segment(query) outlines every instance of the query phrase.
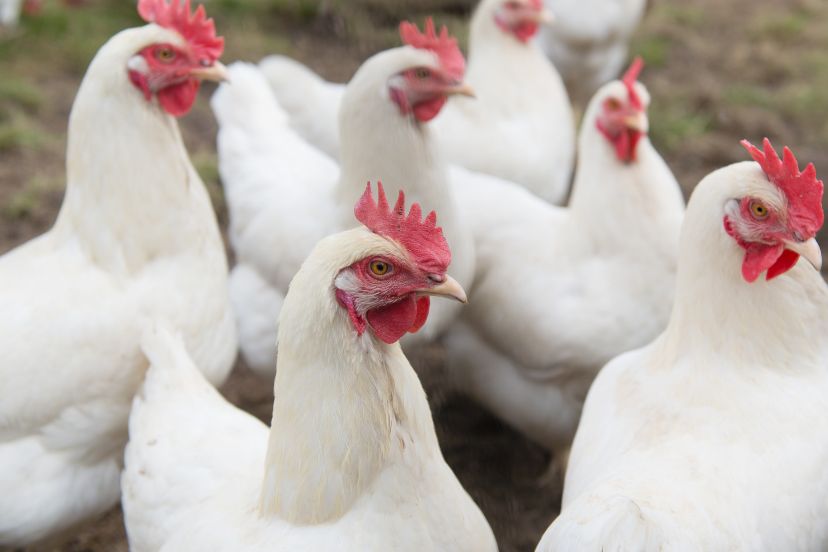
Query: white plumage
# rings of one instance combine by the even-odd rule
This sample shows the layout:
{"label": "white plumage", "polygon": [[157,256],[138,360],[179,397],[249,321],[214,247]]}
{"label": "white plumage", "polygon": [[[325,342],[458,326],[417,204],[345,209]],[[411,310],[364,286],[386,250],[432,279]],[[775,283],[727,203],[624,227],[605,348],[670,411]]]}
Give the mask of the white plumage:
{"label": "white plumage", "polygon": [[405,255],[397,243],[358,227],[323,239],[293,279],[281,311],[273,422],[268,436],[268,427],[230,405],[204,381],[179,342],[162,329],[149,333],[143,345],[152,362],[142,393],[135,399],[123,481],[126,524],[132,551],[244,550],[293,551],[343,550],[482,551],[497,549],[489,525],[444,461],[438,445],[425,393],[398,344],[385,345],[368,331],[358,337],[346,310],[334,299],[334,283],[341,271],[363,257]]}
{"label": "white plumage", "polygon": [[0,27],[4,26],[13,27],[18,23],[19,18],[23,5],[23,0],[0,0]]}
{"label": "white plumage", "polygon": [[177,33],[151,25],[118,33],[100,49],[81,84],[69,121],[66,197],[55,225],[49,232],[0,257],[0,334],[4,358],[0,373],[0,544],[20,545],[58,535],[79,522],[101,514],[118,502],[119,472],[131,399],[147,365],[139,350],[140,328],[147,318],[161,318],[182,333],[190,352],[213,384],[225,380],[236,354],[236,336],[226,288],[227,267],[221,238],[207,192],[187,156],[175,120],[134,88],[127,77],[127,59],[151,43],[182,44]]}
{"label": "white plumage", "polygon": [[236,62],[229,69],[231,82],[220,86],[211,101],[219,126],[218,141],[219,167],[230,215],[229,237],[238,264],[232,269],[229,284],[238,329],[241,351],[248,365],[259,373],[272,375],[275,366],[275,349],[279,308],[290,280],[317,240],[338,228],[338,211],[333,201],[333,192],[338,172],[337,164],[303,141],[287,127],[286,119],[256,67]]}
{"label": "white plumage", "polygon": [[[666,331],[646,347],[618,356],[602,370],[590,391],[571,454],[564,492],[562,513],[546,533],[537,550],[824,550],[828,544],[827,474],[828,446],[824,438],[828,428],[828,344],[828,288],[819,273],[801,259],[790,271],[770,281],[745,282],[740,270],[746,252],[724,229],[723,218],[735,216],[731,205],[745,197],[759,198],[771,206],[788,204],[755,163],[739,163],[712,173],[698,185],[690,201],[682,231],[675,305]],[[811,240],[791,247],[817,245]]]}
{"label": "white plumage", "polygon": [[[218,144],[221,176],[226,191],[231,221],[231,240],[239,263],[230,277],[244,358],[259,374],[274,374],[275,342],[279,302],[286,292],[288,283],[316,241],[327,234],[353,225],[353,205],[368,181],[382,180],[391,198],[403,187],[408,198],[421,204],[426,211],[437,210],[454,255],[452,272],[462,285],[468,285],[473,277],[474,257],[471,235],[459,218],[455,201],[446,184],[446,169],[433,146],[429,126],[401,114],[389,97],[387,82],[394,75],[412,66],[440,67],[432,52],[406,47],[379,53],[364,63],[348,87],[340,116],[344,139],[341,169],[328,157],[303,141],[291,128],[260,71],[254,66],[236,63],[230,69],[232,82],[221,86],[211,103],[220,125]],[[458,305],[443,302],[433,305],[429,323],[416,334],[411,335],[412,345],[430,340],[443,331],[460,310]]]}
{"label": "white plumage", "polygon": [[[465,218],[473,223],[478,269],[469,305],[445,337],[450,373],[457,387],[545,447],[561,451],[572,441],[585,393],[599,368],[615,355],[646,342],[664,329],[672,300],[677,238],[683,214],[683,198],[674,177],[645,134],[637,144],[637,159],[627,164],[618,160],[613,146],[595,126],[607,102],[626,103],[628,92],[618,80],[601,89],[588,107],[579,139],[580,154],[571,206],[566,209],[546,204],[522,190],[495,182],[478,182],[475,188],[455,186]],[[650,100],[641,83],[635,83],[645,109]],[[647,123],[644,111],[637,114],[638,124]]]}
{"label": "white plumage", "polygon": [[555,15],[555,24],[541,30],[537,40],[563,77],[571,96],[580,102],[586,102],[599,87],[618,76],[627,60],[629,43],[645,12],[648,0],[544,0]]}
{"label": "white plumage", "polygon": [[[506,2],[502,0],[483,0],[475,11],[470,26],[469,61],[465,81],[475,90],[476,100],[449,103],[433,124],[437,150],[450,162],[474,171],[493,175],[522,185],[543,199],[560,204],[566,199],[574,160],[575,130],[571,106],[561,78],[533,41],[524,43],[496,24],[495,18]],[[269,56],[259,63],[280,103],[289,114],[292,127],[307,140],[335,158],[340,156],[336,112],[345,86],[327,82],[301,64],[283,56]]]}

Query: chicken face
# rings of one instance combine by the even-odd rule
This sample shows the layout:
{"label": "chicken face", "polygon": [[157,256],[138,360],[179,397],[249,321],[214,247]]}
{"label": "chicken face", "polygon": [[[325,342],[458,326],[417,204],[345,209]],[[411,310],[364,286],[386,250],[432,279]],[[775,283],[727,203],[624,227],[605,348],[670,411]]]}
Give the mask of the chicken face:
{"label": "chicken face", "polygon": [[725,206],[724,230],[746,251],[742,266],[742,277],[748,282],[754,282],[765,270],[767,281],[784,273],[795,265],[800,255],[810,262],[818,271],[821,266],[821,253],[814,236],[822,225],[823,215],[821,203],[822,193],[822,182],[817,180],[813,164],[800,173],[794,156],[786,147],[784,151],[784,161],[779,158],[766,138],[763,152],[746,142],[742,142],[765,172],[769,183],[755,188],[748,196],[730,199]]}
{"label": "chicken face", "polygon": [[507,0],[498,7],[494,14],[495,23],[504,31],[513,35],[521,42],[526,43],[537,34],[539,24],[550,24],[553,20],[552,14],[544,8],[541,0]]}
{"label": "chicken face", "polygon": [[401,22],[400,27],[400,36],[403,43],[418,50],[429,52],[434,58],[434,64],[409,67],[391,77],[388,84],[391,99],[398,105],[401,114],[405,116],[413,114],[420,123],[430,121],[439,113],[450,95],[457,94],[474,96],[472,89],[463,83],[465,68],[465,60],[455,38],[450,36],[445,26],[437,33],[432,18],[427,18],[423,33],[411,22]]}
{"label": "chicken face", "polygon": [[437,67],[418,66],[407,69],[391,78],[389,82],[390,97],[397,105],[401,114],[405,116],[412,115],[420,122],[427,122],[437,116],[446,102],[449,96],[456,94],[474,96],[473,90],[459,79],[442,69]]}
{"label": "chicken face", "polygon": [[398,341],[405,333],[418,331],[427,320],[430,304],[429,295],[445,296],[466,303],[466,296],[461,286],[444,272],[429,272],[420,268],[410,259],[399,255],[395,244],[389,244],[389,250],[383,254],[374,254],[358,261],[340,272],[335,281],[336,297],[338,304],[347,310],[355,331],[360,336],[369,326],[379,340],[389,344]]}
{"label": "chicken face", "polygon": [[626,164],[636,161],[638,141],[648,132],[647,108],[649,104],[649,96],[645,88],[635,80],[643,65],[640,58],[634,62],[621,81],[622,86],[610,86],[606,96],[602,101],[596,123],[597,128],[612,145],[619,161]]}
{"label": "chicken face", "polygon": [[191,51],[166,43],[149,45],[128,61],[128,73],[130,81],[142,92],[148,101],[155,95],[163,109],[174,116],[181,116],[187,113],[194,103],[201,79],[220,81],[226,79],[226,70],[220,62],[213,62],[203,59],[197,59]]}
{"label": "chicken face", "polygon": [[158,43],[147,45],[129,59],[127,64],[128,76],[133,85],[140,90],[148,101],[155,95],[163,109],[175,117],[186,114],[192,106],[202,79],[218,81],[226,79],[225,67],[217,61],[223,51],[223,38],[216,36],[213,20],[206,18],[203,6],[199,6],[194,13],[190,14],[190,0],[140,0],[137,8],[139,13],[146,21],[174,31],[181,43]]}
{"label": "chicken face", "polygon": [[393,211],[389,206],[381,183],[378,183],[378,199],[374,201],[369,183],[355,208],[356,218],[375,234],[383,238],[379,245],[370,246],[363,257],[339,272],[334,283],[336,299],[340,306],[346,309],[355,331],[361,336],[368,326],[380,340],[389,344],[397,341],[407,332],[416,332],[426,321],[430,304],[429,295],[438,295],[466,302],[466,296],[461,286],[445,272],[452,256],[440,228],[436,226],[436,215],[433,211],[422,221],[420,207],[415,202],[407,216],[405,210],[404,195],[401,190]]}

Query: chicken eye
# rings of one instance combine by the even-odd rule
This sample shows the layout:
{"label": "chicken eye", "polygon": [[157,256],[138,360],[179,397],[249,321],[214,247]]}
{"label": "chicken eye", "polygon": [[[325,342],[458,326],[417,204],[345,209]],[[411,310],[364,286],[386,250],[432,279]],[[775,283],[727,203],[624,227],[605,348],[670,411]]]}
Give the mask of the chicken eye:
{"label": "chicken eye", "polygon": [[768,217],[769,213],[768,209],[765,205],[757,201],[755,201],[750,203],[750,209],[751,213],[755,219],[762,220]]}
{"label": "chicken eye", "polygon": [[167,47],[162,47],[157,49],[155,53],[155,57],[160,61],[165,63],[169,63],[175,58],[176,54],[171,48]]}
{"label": "chicken eye", "polygon": [[609,98],[605,104],[606,108],[611,111],[617,111],[622,108],[622,104],[618,99],[614,98]]}
{"label": "chicken eye", "polygon": [[430,72],[428,69],[424,68],[418,68],[414,70],[414,74],[417,79],[425,79],[429,77],[430,76]]}
{"label": "chicken eye", "polygon": [[392,270],[392,266],[388,263],[382,260],[377,259],[372,261],[369,266],[372,273],[377,276],[385,276]]}

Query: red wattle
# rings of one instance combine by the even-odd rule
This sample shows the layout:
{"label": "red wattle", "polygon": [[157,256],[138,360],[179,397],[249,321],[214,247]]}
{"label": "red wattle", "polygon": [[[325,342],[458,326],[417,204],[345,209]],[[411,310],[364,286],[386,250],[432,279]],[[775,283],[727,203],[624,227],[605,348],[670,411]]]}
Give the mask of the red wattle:
{"label": "red wattle", "polygon": [[422,327],[428,316],[430,301],[428,297],[415,298],[412,294],[397,302],[371,310],[366,315],[367,320],[375,335],[382,341],[388,344],[396,343],[408,332],[414,333]]}
{"label": "red wattle", "polygon": [[514,27],[512,31],[516,38],[521,42],[526,43],[536,35],[539,27],[537,23],[531,22],[523,22]]}
{"label": "red wattle", "polygon": [[157,96],[160,104],[164,110],[174,117],[179,117],[188,113],[195,101],[199,86],[199,81],[195,79],[189,79],[179,84],[172,85],[162,89],[157,92]]}
{"label": "red wattle", "polygon": [[624,163],[630,163],[636,160],[637,145],[641,137],[641,132],[629,129],[624,130],[618,136],[612,139],[615,149],[617,158]]}
{"label": "red wattle", "polygon": [[785,249],[781,244],[776,246],[756,243],[749,243],[744,246],[746,250],[745,256],[742,265],[742,274],[745,280],[750,283],[754,282],[764,271],[768,270],[775,265],[782,255]]}
{"label": "red wattle", "polygon": [[447,96],[439,96],[430,100],[424,101],[417,104],[413,107],[413,111],[416,118],[422,122],[428,122],[438,115],[445,104],[447,100]]}
{"label": "red wattle", "polygon": [[790,270],[795,265],[799,258],[799,254],[786,248],[778,259],[767,271],[766,280],[770,280]]}
{"label": "red wattle", "polygon": [[417,306],[413,296],[409,296],[398,302],[368,311],[366,315],[367,320],[377,338],[388,344],[396,343],[413,325],[417,318]]}
{"label": "red wattle", "polygon": [[417,299],[417,311],[415,320],[411,327],[407,331],[411,333],[416,333],[424,325],[427,320],[430,308],[430,298],[426,296],[422,296]]}

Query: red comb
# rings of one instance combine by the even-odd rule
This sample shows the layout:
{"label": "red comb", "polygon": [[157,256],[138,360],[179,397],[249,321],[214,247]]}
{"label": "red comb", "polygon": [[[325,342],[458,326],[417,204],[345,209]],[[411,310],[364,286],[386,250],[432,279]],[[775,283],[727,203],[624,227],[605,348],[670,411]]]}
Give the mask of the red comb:
{"label": "red comb", "polygon": [[438,37],[433,20],[430,16],[425,23],[425,32],[421,33],[415,24],[405,21],[400,24],[400,35],[403,43],[420,49],[430,50],[438,56],[441,64],[451,76],[458,80],[462,80],[465,70],[465,60],[455,38],[450,36],[446,27],[442,26]]}
{"label": "red comb", "polygon": [[190,0],[138,0],[138,14],[146,21],[178,32],[184,39],[188,41],[198,58],[205,59],[211,64],[221,56],[224,46],[224,38],[216,36],[214,23],[212,19],[207,18],[203,5],[199,5],[195,12],[191,14],[190,5]]}
{"label": "red comb", "polygon": [[823,182],[817,178],[816,171],[813,163],[809,163],[804,171],[800,172],[798,163],[794,155],[788,147],[784,147],[781,160],[767,137],[763,141],[763,152],[746,140],[740,142],[760,166],[770,181],[774,183],[784,194],[788,203],[788,211],[792,221],[792,225],[806,238],[812,237],[823,226],[824,216],[822,206]]}
{"label": "red comb", "polygon": [[637,56],[623,76],[621,80],[627,89],[630,103],[635,109],[643,109],[643,103],[634,86],[644,65],[643,59],[639,56]]}
{"label": "red comb", "polygon": [[428,272],[441,274],[445,272],[451,260],[451,252],[440,227],[436,226],[436,214],[433,210],[421,221],[422,212],[419,203],[413,203],[407,216],[405,212],[405,195],[401,189],[393,211],[389,206],[381,181],[377,183],[378,195],[377,202],[374,202],[370,181],[368,182],[365,191],[356,204],[354,211],[357,220],[373,232],[398,242],[404,246],[420,267]]}

